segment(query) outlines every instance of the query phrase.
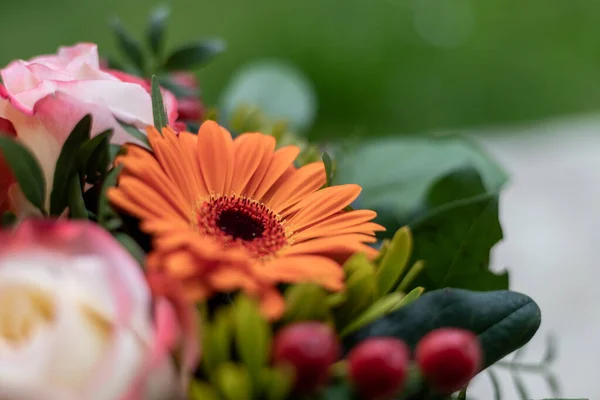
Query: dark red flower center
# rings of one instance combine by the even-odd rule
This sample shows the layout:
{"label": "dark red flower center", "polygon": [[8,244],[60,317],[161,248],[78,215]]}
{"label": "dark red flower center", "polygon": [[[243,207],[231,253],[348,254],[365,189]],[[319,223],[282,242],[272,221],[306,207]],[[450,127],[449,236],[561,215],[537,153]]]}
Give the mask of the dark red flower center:
{"label": "dark red flower center", "polygon": [[197,220],[199,231],[214,237],[226,246],[238,244],[246,248],[255,257],[262,258],[273,254],[287,244],[287,239],[285,229],[280,222],[278,216],[262,203],[246,198],[231,195],[214,198],[202,203],[197,212]]}

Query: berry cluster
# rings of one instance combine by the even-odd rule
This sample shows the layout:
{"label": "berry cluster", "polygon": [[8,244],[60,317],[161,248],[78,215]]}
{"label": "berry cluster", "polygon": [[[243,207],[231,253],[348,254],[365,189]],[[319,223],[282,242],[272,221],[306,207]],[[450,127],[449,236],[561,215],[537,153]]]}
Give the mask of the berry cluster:
{"label": "berry cluster", "polygon": [[[290,325],[279,331],[275,339],[273,350],[273,362],[277,365],[287,365],[292,367],[295,373],[295,392],[307,394],[314,393],[328,382],[332,365],[338,361],[340,354],[340,348],[335,331],[325,324],[314,322],[305,322]],[[481,366],[482,351],[476,335],[471,332],[454,328],[443,328],[431,332],[420,340],[416,348],[414,361],[420,374],[427,384],[438,392],[444,394],[449,394],[459,390],[471,380]],[[347,366],[347,375],[350,382],[361,398],[368,400],[380,400],[391,399],[402,392],[408,380],[408,373],[411,362],[411,352],[408,346],[399,339],[387,337],[376,337],[365,340],[352,349],[344,362]]]}

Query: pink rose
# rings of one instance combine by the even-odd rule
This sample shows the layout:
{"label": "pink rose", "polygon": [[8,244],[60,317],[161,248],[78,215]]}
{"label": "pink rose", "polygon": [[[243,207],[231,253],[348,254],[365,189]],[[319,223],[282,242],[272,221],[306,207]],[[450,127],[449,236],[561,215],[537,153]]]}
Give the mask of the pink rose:
{"label": "pink rose", "polygon": [[39,220],[26,220],[14,231],[0,231],[0,398],[15,400],[79,400],[83,399],[104,400],[174,400],[182,388],[178,379],[169,353],[179,341],[181,331],[175,308],[163,298],[152,299],[140,266],[107,232],[90,222]]}
{"label": "pink rose", "polygon": [[[38,159],[44,171],[49,194],[51,190],[55,165],[64,142],[75,125],[87,113],[93,114],[92,134],[96,134],[110,128],[114,129],[112,142],[118,144],[135,141],[118,123],[117,119],[142,129],[153,123],[151,97],[138,78],[124,74],[119,78],[100,69],[97,46],[95,44],[83,43],[70,47],[60,47],[57,54],[40,56],[27,61],[20,60],[14,61],[0,71],[4,86],[0,85],[0,117],[9,120],[14,127],[18,140],[29,148]],[[169,120],[173,124],[177,118],[177,101],[171,93],[165,90],[163,94]],[[12,196],[14,203],[21,203],[17,196]],[[14,204],[18,213],[21,204]]]}

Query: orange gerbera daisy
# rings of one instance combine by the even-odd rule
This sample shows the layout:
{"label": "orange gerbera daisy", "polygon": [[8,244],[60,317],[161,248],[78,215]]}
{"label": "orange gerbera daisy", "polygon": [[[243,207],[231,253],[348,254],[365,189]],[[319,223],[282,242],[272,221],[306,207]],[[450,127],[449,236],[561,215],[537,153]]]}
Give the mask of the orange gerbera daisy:
{"label": "orange gerbera daisy", "polygon": [[245,133],[233,139],[228,131],[211,121],[206,121],[196,135],[186,132],[176,133],[170,128],[163,129],[162,135],[152,127],[146,129],[153,153],[133,144],[127,145],[127,152],[116,161],[124,166],[117,187],[109,191],[109,198],[115,206],[139,219],[141,229],[154,236],[153,249],[148,258],[147,269],[154,282],[157,276],[177,284],[177,291],[190,301],[201,301],[217,293],[241,290],[260,299],[263,313],[272,318],[280,317],[284,307],[283,299],[277,288],[278,283],[312,282],[332,291],[342,290],[344,283],[344,274],[340,263],[357,251],[373,256],[378,252],[364,243],[375,242],[374,232],[383,228],[371,221],[377,213],[367,210],[343,211],[359,195],[361,188],[356,185],[344,185],[322,188],[326,181],[324,165],[320,161],[297,168],[293,164],[300,148],[289,146],[276,150],[274,137],[258,133]]}

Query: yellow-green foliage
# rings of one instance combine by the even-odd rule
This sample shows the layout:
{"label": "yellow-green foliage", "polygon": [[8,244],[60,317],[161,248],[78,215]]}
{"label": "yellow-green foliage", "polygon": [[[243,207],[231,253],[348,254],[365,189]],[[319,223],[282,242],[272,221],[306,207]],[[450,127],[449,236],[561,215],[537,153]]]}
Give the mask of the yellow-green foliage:
{"label": "yellow-green foliage", "polygon": [[[232,305],[220,307],[210,318],[205,311],[203,329],[203,351],[201,368],[208,381],[196,381],[191,385],[189,395],[192,400],[210,400],[214,399],[237,400],[247,400],[255,398],[263,398],[277,400],[284,399],[289,393],[292,381],[290,371],[269,366],[273,326],[260,314],[258,304],[245,296],[237,295]],[[233,362],[234,351],[240,362]]]}
{"label": "yellow-green foliage", "polygon": [[419,286],[406,295],[404,291],[423,268],[423,263],[418,261],[409,269],[408,264],[411,257],[412,247],[412,236],[409,227],[403,227],[397,231],[392,240],[384,242],[379,255],[374,261],[370,261],[363,255],[357,254],[350,258],[343,266],[346,273],[346,288],[342,294],[336,294],[332,296],[338,300],[332,308],[337,331],[343,336],[353,332],[373,321],[413,301],[420,296],[424,289]]}
{"label": "yellow-green foliage", "polygon": [[[340,336],[345,336],[373,321],[417,299],[425,289],[418,287],[405,294],[412,281],[423,268],[424,264],[419,261],[409,268],[408,263],[411,257],[412,239],[409,227],[404,227],[397,232],[391,241],[384,243],[378,257],[371,261],[363,254],[356,254],[349,258],[344,265],[346,287],[342,292],[330,293],[315,284],[304,284],[290,285],[285,292],[286,311],[277,326],[303,321],[320,321],[333,325]],[[283,400],[290,394],[293,374],[286,369],[269,365],[274,326],[261,316],[257,303],[246,296],[237,295],[231,304],[219,308],[210,316],[204,311],[202,372],[207,381],[196,381],[191,385],[189,395],[191,400],[248,400],[258,398],[270,400]]]}

